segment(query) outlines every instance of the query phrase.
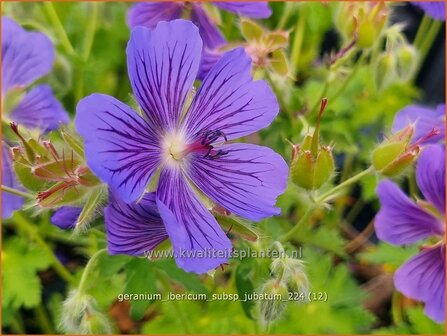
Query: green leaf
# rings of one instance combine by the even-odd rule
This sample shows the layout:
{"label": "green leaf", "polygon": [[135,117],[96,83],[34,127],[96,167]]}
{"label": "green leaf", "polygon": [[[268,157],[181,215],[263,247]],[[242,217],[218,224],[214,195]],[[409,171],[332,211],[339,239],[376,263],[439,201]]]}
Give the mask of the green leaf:
{"label": "green leaf", "polygon": [[51,262],[43,251],[31,244],[18,237],[15,237],[4,244],[2,255],[2,304],[11,306],[15,308],[23,307],[30,308],[37,306],[41,303],[41,284],[37,272],[45,269],[49,267]]}
{"label": "green leaf", "polygon": [[[145,258],[134,258],[124,266],[127,282],[125,292],[127,294],[138,294],[145,293],[152,294],[156,292],[156,279],[154,270],[155,266]],[[130,314],[133,319],[138,320],[142,319],[151,302],[144,300],[130,300]]]}
{"label": "green leaf", "polygon": [[404,247],[402,246],[396,246],[381,242],[379,244],[373,247],[368,251],[361,254],[359,259],[369,262],[373,264],[388,264],[394,268],[398,267],[411,257],[418,253],[418,247],[414,245]]}
{"label": "green leaf", "polygon": [[429,334],[427,335],[444,334],[445,332],[445,323],[439,324],[433,321],[428,317],[424,313],[422,307],[414,307],[416,308],[411,308],[407,310],[407,314],[412,326],[413,332],[415,334]]}
{"label": "green leaf", "polygon": [[346,243],[346,239],[342,238],[338,230],[324,226],[315,229],[308,227],[303,227],[296,235],[298,241],[303,243],[307,243],[321,248],[324,250],[333,252],[339,256],[346,257],[346,253],[344,249]]}
{"label": "green leaf", "polygon": [[[236,272],[235,278],[237,291],[240,298],[244,298],[246,294],[250,294],[254,292],[254,286],[250,278],[251,271],[253,268],[252,262],[248,259],[244,259],[237,267],[235,272]],[[253,308],[256,302],[249,300],[245,301],[244,299],[240,301],[245,314],[248,318],[253,319]]]}
{"label": "green leaf", "polygon": [[185,287],[185,289],[198,293],[206,293],[208,292],[201,282],[198,276],[192,273],[188,273],[179,268],[171,258],[167,260],[161,260],[153,261],[157,268],[162,270],[173,280],[179,283]]}

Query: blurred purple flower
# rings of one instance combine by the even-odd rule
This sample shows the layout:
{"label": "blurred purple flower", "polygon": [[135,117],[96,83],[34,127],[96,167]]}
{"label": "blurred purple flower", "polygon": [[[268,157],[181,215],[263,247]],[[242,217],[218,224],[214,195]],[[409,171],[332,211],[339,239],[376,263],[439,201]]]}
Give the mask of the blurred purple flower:
{"label": "blurred purple flower", "polygon": [[51,223],[56,226],[62,229],[70,229],[75,227],[78,218],[83,208],[67,206],[63,206],[55,211],[51,217]]}
{"label": "blurred purple flower", "polygon": [[[13,170],[11,153],[10,152],[10,147],[4,142],[2,142],[2,185],[19,190],[23,190],[23,187],[18,183],[17,179]],[[12,216],[13,212],[21,208],[24,202],[23,198],[6,192],[2,192],[2,219],[7,219]]]}
{"label": "blurred purple flower", "polygon": [[442,240],[445,232],[445,149],[440,145],[431,145],[425,149],[419,158],[416,170],[417,183],[426,201],[414,202],[403,193],[396,184],[388,180],[380,182],[377,190],[381,205],[381,209],[376,217],[375,226],[378,238],[394,245],[404,245],[414,243],[427,238],[435,237],[440,241],[433,246],[423,247],[422,251],[402,265],[395,273],[394,280],[396,288],[407,296],[425,302],[425,313],[432,319],[438,322],[445,321],[445,242]]}
{"label": "blurred purple flower", "polygon": [[[213,49],[220,46],[225,43],[225,39],[211,18],[207,14],[203,8],[203,4],[194,2],[187,3],[177,2],[144,2],[135,4],[131,7],[128,13],[128,23],[131,28],[141,25],[151,29],[155,28],[158,22],[163,21],[170,21],[176,19],[182,18],[184,14],[190,12],[190,18],[193,23],[198,26],[205,47]],[[214,5],[222,9],[245,16],[255,18],[268,18],[272,13],[267,2],[213,2]]]}
{"label": "blurred purple flower", "polygon": [[393,134],[411,124],[415,124],[415,131],[411,142],[413,143],[429,134],[434,129],[438,130],[439,134],[435,135],[425,142],[428,143],[437,143],[445,139],[445,104],[440,104],[434,109],[429,108],[416,105],[411,105],[404,108],[397,113],[394,120],[392,128]]}
{"label": "blurred purple flower", "polygon": [[426,1],[424,2],[412,2],[412,4],[422,9],[426,14],[434,19],[438,20],[445,21],[445,12],[446,10],[444,1],[436,1],[438,2],[433,1],[433,2]]}
{"label": "blurred purple flower", "polygon": [[[27,32],[10,18],[2,17],[2,101],[7,93],[16,88],[25,88],[41,77],[47,74],[51,69],[54,62],[54,48],[50,40],[43,34],[39,32]],[[69,122],[69,116],[54,96],[50,87],[46,85],[38,85],[26,94],[22,100],[13,110],[10,114],[9,118],[19,124],[22,124],[29,128],[37,128],[45,132],[56,129],[60,124]]]}
{"label": "blurred purple flower", "polygon": [[[241,47],[224,55],[207,75],[191,102],[189,98],[199,66],[202,44],[198,29],[190,21],[176,20],[169,22],[160,22],[153,31],[141,26],[133,29],[127,48],[129,78],[136,98],[142,110],[143,117],[126,105],[112,97],[96,93],[81,100],[77,107],[76,126],[79,133],[84,137],[87,162],[92,170],[126,203],[132,203],[141,198],[153,177],[159,178],[155,201],[167,234],[172,242],[178,265],[188,271],[204,273],[227,261],[231,243],[220,226],[202,202],[202,193],[226,209],[242,217],[255,220],[278,214],[281,210],[275,207],[276,197],[285,190],[287,178],[287,166],[282,157],[269,148],[241,143],[223,144],[228,140],[233,140],[257,131],[269,125],[280,110],[276,98],[265,81],[253,81],[251,74],[251,62]],[[141,244],[142,236],[133,234],[139,230],[129,225],[118,235],[110,237],[109,246]],[[147,236],[147,245],[155,246],[161,234]],[[109,224],[114,212],[108,207]],[[143,224],[137,220],[133,225]]]}

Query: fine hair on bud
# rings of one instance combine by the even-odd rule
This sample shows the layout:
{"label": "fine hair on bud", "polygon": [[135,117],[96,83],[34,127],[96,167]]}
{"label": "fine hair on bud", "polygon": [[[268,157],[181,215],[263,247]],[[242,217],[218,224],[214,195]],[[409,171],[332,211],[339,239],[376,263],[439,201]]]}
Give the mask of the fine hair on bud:
{"label": "fine hair on bud", "polygon": [[273,322],[277,321],[282,315],[287,305],[288,290],[285,282],[278,279],[273,278],[268,280],[262,285],[259,292],[265,296],[257,302],[257,306],[260,325],[265,328],[269,326]]}
{"label": "fine hair on bud", "polygon": [[63,304],[60,323],[60,329],[68,334],[111,334],[112,330],[107,317],[96,308],[96,302],[93,297],[77,290],[72,290]]}

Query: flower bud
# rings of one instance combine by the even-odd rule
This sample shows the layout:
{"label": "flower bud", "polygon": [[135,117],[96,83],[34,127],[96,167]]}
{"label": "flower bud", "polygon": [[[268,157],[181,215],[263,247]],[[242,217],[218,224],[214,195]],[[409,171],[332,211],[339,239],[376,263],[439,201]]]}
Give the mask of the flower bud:
{"label": "flower bud", "polygon": [[63,304],[60,324],[62,329],[68,334],[109,334],[112,332],[110,324],[106,316],[97,310],[95,301],[93,297],[77,290],[72,290]]}
{"label": "flower bud", "polygon": [[288,61],[284,50],[287,46],[289,37],[288,32],[282,31],[278,31],[270,32],[266,30],[261,26],[255,22],[247,19],[242,19],[241,24],[241,30],[243,35],[247,42],[245,47],[246,51],[250,56],[253,62],[255,72],[259,73],[267,69],[281,76],[286,76],[289,71]]}
{"label": "flower bud", "polygon": [[369,48],[373,47],[384,28],[387,22],[388,14],[388,6],[382,2],[376,3],[347,1],[341,3],[335,18],[336,22],[336,25],[342,34],[345,40],[351,40],[356,37],[357,39],[357,45],[362,48]]}
{"label": "flower bud", "polygon": [[290,291],[294,293],[299,293],[303,300],[297,300],[297,303],[304,303],[309,302],[309,298],[310,286],[309,281],[305,272],[303,263],[299,260],[295,260],[294,267],[291,269],[293,270],[288,280],[287,284]]}
{"label": "flower bud", "polygon": [[372,164],[376,171],[387,177],[392,177],[400,175],[403,171],[414,163],[418,156],[421,150],[420,145],[435,135],[439,134],[439,131],[435,129],[431,130],[427,135],[419,139],[413,144],[410,143],[414,133],[414,125],[410,124],[405,128],[389,137],[373,150],[372,155]]}
{"label": "flower bud", "polygon": [[293,182],[304,189],[313,190],[319,189],[320,187],[330,179],[335,169],[335,165],[331,148],[328,146],[322,146],[319,142],[319,129],[321,117],[327,102],[326,99],[323,99],[317,121],[317,124],[313,135],[306,135],[301,146],[295,146],[294,148],[291,166],[291,177]]}
{"label": "flower bud", "polygon": [[375,66],[376,68],[374,72],[375,80],[376,87],[380,90],[385,89],[397,79],[396,68],[396,62],[395,55],[389,52],[385,52],[379,56]]}
{"label": "flower bud", "polygon": [[285,309],[287,304],[286,300],[288,296],[288,292],[287,285],[283,281],[279,281],[276,279],[270,279],[262,286],[260,292],[265,295],[265,298],[257,301],[259,312],[259,319],[262,325],[267,325],[275,321],[280,318]]}
{"label": "flower bud", "polygon": [[396,55],[396,72],[399,79],[403,82],[410,80],[413,76],[417,68],[418,62],[418,52],[416,48],[409,44],[405,44],[400,47],[395,51]]}
{"label": "flower bud", "polygon": [[298,302],[300,303],[308,302],[309,292],[310,284],[309,286],[309,281],[305,272],[303,261],[285,256],[287,257],[278,258],[274,259],[270,266],[270,269],[275,278],[285,282],[287,284],[289,291],[295,293],[299,293],[302,300]]}

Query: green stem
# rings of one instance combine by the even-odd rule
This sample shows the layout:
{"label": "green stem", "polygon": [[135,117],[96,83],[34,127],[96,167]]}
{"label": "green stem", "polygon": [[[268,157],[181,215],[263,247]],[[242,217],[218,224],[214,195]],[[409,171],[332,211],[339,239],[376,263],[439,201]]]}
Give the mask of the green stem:
{"label": "green stem", "polygon": [[339,184],[316,199],[315,202],[316,204],[320,204],[325,201],[339,191],[349,186],[358,181],[365,176],[373,172],[374,171],[374,167],[372,166],[350,178]]}
{"label": "green stem", "polygon": [[433,43],[438,35],[443,23],[442,21],[436,20],[430,20],[432,21],[427,33],[425,34],[423,39],[419,47],[418,45],[419,55],[419,60],[417,69],[414,73],[414,77],[415,76],[417,75],[425,60],[425,59],[429,52],[433,44]]}
{"label": "green stem", "polygon": [[35,315],[44,334],[54,334],[55,332],[51,322],[45,309],[42,305],[38,305],[34,310],[35,310]]}
{"label": "green stem", "polygon": [[425,36],[429,27],[431,20],[431,19],[428,15],[424,15],[418,28],[413,44],[415,47],[419,49],[424,36]]}
{"label": "green stem", "polygon": [[284,8],[281,17],[280,21],[278,22],[277,29],[280,30],[284,29],[289,19],[292,12],[291,8],[293,4],[289,2],[284,2]]}
{"label": "green stem", "polygon": [[362,53],[357,61],[354,66],[351,72],[345,80],[342,85],[336,92],[336,93],[329,97],[328,100],[330,103],[335,101],[344,91],[348,85],[355,76],[362,64],[365,57],[365,53],[362,52]]}
{"label": "green stem", "polygon": [[84,42],[84,46],[82,56],[83,61],[86,62],[89,58],[90,54],[93,44],[98,20],[99,6],[100,4],[96,2],[90,4],[92,8],[91,11],[91,15],[89,20],[89,24],[86,31],[86,34]]}
{"label": "green stem", "polygon": [[303,15],[300,15],[297,20],[297,21],[291,54],[290,63],[291,61],[291,73],[294,78],[295,76],[298,68],[303,39],[305,27],[305,21],[302,16]]}
{"label": "green stem", "polygon": [[325,83],[320,95],[319,94],[319,99],[317,100],[309,111],[310,112],[308,113],[312,115],[314,112],[320,105],[323,98],[325,98],[327,92],[329,88],[329,82],[327,78],[325,81]]}
{"label": "green stem", "polygon": [[296,225],[286,233],[279,238],[278,241],[282,243],[286,242],[293,238],[293,237],[299,230],[308,220],[312,214],[313,208],[311,205],[305,212]]}
{"label": "green stem", "polygon": [[266,74],[266,78],[268,78],[268,81],[275,93],[279,103],[281,110],[286,112],[287,115],[290,120],[292,124],[295,120],[293,113],[290,109],[287,108],[287,104],[285,100],[284,95],[282,92],[283,90],[278,85],[276,80],[272,78],[271,74],[267,73]]}
{"label": "green stem", "polygon": [[69,40],[65,30],[60,20],[54,7],[52,2],[44,2],[43,5],[46,12],[50,19],[50,20],[56,31],[59,36],[62,45],[68,54],[74,54],[74,49],[70,41]]}
{"label": "green stem", "polygon": [[[178,304],[178,301],[172,300],[171,301],[172,303],[177,316],[179,318],[180,322],[181,323],[186,334],[192,334],[192,330],[187,319],[186,318],[181,308]],[[169,281],[163,273],[159,271],[157,271],[158,276],[161,283],[164,288],[166,292],[172,292],[172,289],[170,285]]]}
{"label": "green stem", "polygon": [[419,197],[418,193],[418,189],[414,170],[412,170],[409,175],[408,177],[409,189],[410,195],[415,198]]}
{"label": "green stem", "polygon": [[16,224],[21,230],[26,232],[30,238],[35,241],[40,248],[48,255],[52,262],[54,269],[58,275],[72,285],[75,286],[77,282],[73,275],[69,272],[54,254],[51,249],[38,233],[36,228],[19,212],[15,212],[13,219]]}
{"label": "green stem", "polygon": [[101,249],[96,252],[90,259],[87,264],[83,272],[79,285],[78,289],[79,293],[85,293],[89,284],[87,280],[88,280],[90,274],[94,268],[93,268],[96,262],[99,258],[99,257],[107,253],[107,249]]}
{"label": "green stem", "polygon": [[26,198],[33,199],[35,198],[35,196],[29,193],[25,192],[12,188],[2,185],[1,187],[2,191],[18,196]]}

